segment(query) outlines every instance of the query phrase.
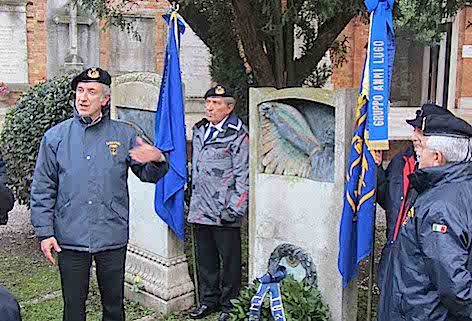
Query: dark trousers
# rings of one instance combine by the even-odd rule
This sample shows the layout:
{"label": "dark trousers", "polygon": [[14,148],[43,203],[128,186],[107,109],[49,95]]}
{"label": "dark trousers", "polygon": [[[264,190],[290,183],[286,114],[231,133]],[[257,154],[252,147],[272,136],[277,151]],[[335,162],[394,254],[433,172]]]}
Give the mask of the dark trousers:
{"label": "dark trousers", "polygon": [[[241,284],[241,245],[240,228],[211,226],[201,225],[195,224],[195,235],[198,277],[200,289],[200,303],[212,307],[216,306],[221,303],[222,312],[229,312],[232,307],[230,300],[238,296]],[[222,262],[222,270],[220,268]]]}
{"label": "dark trousers", "polygon": [[97,278],[103,310],[103,321],[125,321],[124,306],[124,275],[126,252],[126,247],[118,249],[100,252],[92,254],[91,253],[67,250],[63,250],[59,254],[59,267],[61,276],[62,290],[64,305],[63,321],[86,321],[85,305],[89,289],[90,271],[93,258],[95,261]]}

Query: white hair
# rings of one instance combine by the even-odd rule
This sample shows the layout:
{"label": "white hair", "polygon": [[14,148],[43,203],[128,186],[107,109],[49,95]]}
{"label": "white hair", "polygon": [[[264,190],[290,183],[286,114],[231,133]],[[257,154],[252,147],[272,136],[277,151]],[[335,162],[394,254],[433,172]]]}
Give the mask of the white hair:
{"label": "white hair", "polygon": [[429,136],[426,142],[426,147],[432,151],[441,152],[444,156],[447,163],[467,161],[467,162],[472,161],[472,140],[469,138],[449,137],[443,136]]}
{"label": "white hair", "polygon": [[234,108],[236,103],[236,102],[235,98],[231,97],[223,97],[225,102],[227,103],[225,104],[232,105]]}
{"label": "white hair", "polygon": [[[103,91],[101,97],[100,101],[103,101],[108,95],[111,99],[111,89],[108,85],[102,84]],[[110,103],[110,102],[111,101],[107,102]]]}
{"label": "white hair", "polygon": [[105,96],[111,96],[111,89],[108,85],[102,84],[103,88],[103,92],[102,95]]}

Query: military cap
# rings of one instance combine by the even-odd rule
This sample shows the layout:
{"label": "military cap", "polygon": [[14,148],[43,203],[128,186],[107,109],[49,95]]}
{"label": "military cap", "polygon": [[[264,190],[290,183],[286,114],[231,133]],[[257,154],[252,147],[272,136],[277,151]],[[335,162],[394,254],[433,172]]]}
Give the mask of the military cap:
{"label": "military cap", "polygon": [[434,114],[428,115],[423,118],[423,123],[421,128],[424,136],[443,136],[463,138],[472,138],[472,126],[466,121],[456,116],[452,114]]}
{"label": "military cap", "polygon": [[106,71],[98,67],[93,67],[85,70],[75,77],[72,81],[71,85],[73,90],[75,90],[79,82],[96,82],[104,84],[108,86],[110,86],[112,81],[111,78],[110,74]]}
{"label": "military cap", "polygon": [[205,99],[209,97],[234,97],[232,91],[231,92],[228,88],[221,84],[217,84],[206,92],[204,97]]}
{"label": "military cap", "polygon": [[407,123],[413,127],[417,128],[421,128],[423,118],[428,115],[440,115],[444,114],[453,115],[450,111],[437,105],[433,104],[424,104],[420,109],[416,111],[416,118],[412,119],[406,120]]}

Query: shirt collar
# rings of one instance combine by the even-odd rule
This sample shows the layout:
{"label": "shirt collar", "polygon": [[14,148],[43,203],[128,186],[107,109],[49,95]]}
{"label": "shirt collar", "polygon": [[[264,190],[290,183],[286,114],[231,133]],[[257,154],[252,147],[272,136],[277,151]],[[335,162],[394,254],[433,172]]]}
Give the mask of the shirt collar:
{"label": "shirt collar", "polygon": [[222,128],[224,124],[228,118],[228,116],[227,116],[222,120],[218,123],[219,124],[214,125],[211,123],[210,122],[210,127],[214,127],[215,128],[220,132],[224,129]]}

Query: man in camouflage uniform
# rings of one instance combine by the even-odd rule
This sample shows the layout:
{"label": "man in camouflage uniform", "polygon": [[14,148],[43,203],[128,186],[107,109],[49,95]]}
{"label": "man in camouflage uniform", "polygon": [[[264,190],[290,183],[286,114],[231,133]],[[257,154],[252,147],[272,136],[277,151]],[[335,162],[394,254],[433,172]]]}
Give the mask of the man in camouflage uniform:
{"label": "man in camouflage uniform", "polygon": [[[235,101],[228,89],[221,85],[217,85],[205,93],[206,105],[206,118],[196,124],[193,129],[192,190],[188,221],[194,224],[199,284],[200,288],[200,305],[189,315],[195,319],[200,319],[217,310],[221,304],[221,313],[219,321],[229,320],[230,300],[236,297],[239,293],[241,278],[241,249],[240,226],[248,206],[249,151],[248,132],[242,121],[233,113]],[[220,274],[220,256],[223,264],[223,270]],[[220,286],[220,275],[223,279]]]}

